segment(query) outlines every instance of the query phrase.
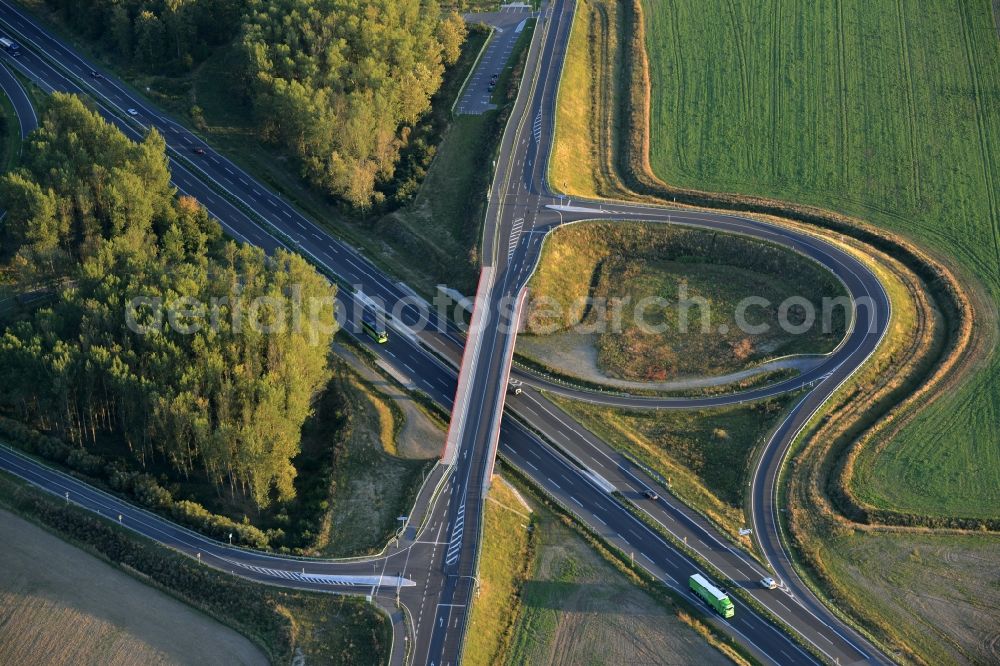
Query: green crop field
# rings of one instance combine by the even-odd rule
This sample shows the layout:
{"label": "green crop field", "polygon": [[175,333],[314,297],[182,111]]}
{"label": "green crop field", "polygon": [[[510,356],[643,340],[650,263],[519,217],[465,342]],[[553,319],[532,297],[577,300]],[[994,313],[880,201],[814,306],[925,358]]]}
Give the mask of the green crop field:
{"label": "green crop field", "polygon": [[[652,82],[652,167],[662,179],[679,186],[771,196],[848,213],[908,236],[958,263],[966,279],[981,281],[994,306],[1000,296],[1000,43],[989,0],[907,2],[883,0],[848,0],[808,3],[773,0],[644,0]],[[862,461],[857,492],[873,503],[932,515],[994,516],[1000,503],[1000,458],[995,425],[1000,421],[1000,355],[995,354],[960,390],[941,399],[907,427],[876,460]],[[980,308],[981,325],[996,328],[995,319]]]}

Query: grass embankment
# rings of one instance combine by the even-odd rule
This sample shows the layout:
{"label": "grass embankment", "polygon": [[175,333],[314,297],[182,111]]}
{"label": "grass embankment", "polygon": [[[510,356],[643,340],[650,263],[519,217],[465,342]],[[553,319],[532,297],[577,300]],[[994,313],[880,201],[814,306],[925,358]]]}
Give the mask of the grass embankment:
{"label": "grass embankment", "polygon": [[[950,530],[935,534],[926,529],[868,526],[882,517],[855,499],[847,482],[856,456],[867,451],[882,428],[898,427],[893,420],[879,420],[883,408],[898,404],[912,389],[913,378],[922,376],[936,361],[935,349],[943,343],[944,320],[930,306],[924,286],[897,263],[886,258],[878,275],[892,297],[894,320],[884,345],[854,379],[835,395],[821,417],[813,421],[796,444],[795,464],[786,469],[788,484],[778,501],[792,508],[786,524],[793,537],[793,557],[813,589],[835,609],[907,661],[919,663],[984,662],[996,661],[995,612],[993,571],[1000,542],[995,536]],[[927,385],[896,409],[896,421],[904,421],[921,401],[920,391],[934,391],[934,385]],[[897,515],[916,525],[934,524],[935,517]],[[969,565],[975,561],[982,570]]]}
{"label": "grass embankment", "polygon": [[743,510],[746,488],[755,454],[768,435],[795,401],[795,395],[750,404],[711,410],[631,410],[606,407],[549,396],[553,401],[587,428],[616,448],[666,479],[672,493],[701,512],[737,539],[750,546],[749,540],[738,537],[738,530],[746,525]]}
{"label": "grass embankment", "polygon": [[[425,475],[434,461],[406,459],[396,455],[396,439],[402,426],[403,415],[398,406],[361,379],[357,374],[338,363],[335,370],[337,393],[344,396],[343,408],[347,410],[347,424],[342,436],[333,446],[332,457],[333,474],[328,510],[325,514],[320,533],[313,550],[323,556],[346,556],[379,550],[398,527],[397,516],[408,514]],[[319,421],[315,428],[304,432],[303,447],[312,437],[329,447],[329,439]]]}
{"label": "grass embankment", "polygon": [[0,541],[6,545],[0,552],[0,565],[5,573],[0,579],[0,662],[7,664],[37,663],[43,655],[48,663],[107,664],[224,663],[267,664],[267,657],[246,638],[160,591],[144,585],[114,567],[66,543],[36,525],[0,509]]}
{"label": "grass embankment", "polygon": [[627,194],[624,188],[616,186],[617,179],[613,148],[621,132],[619,107],[623,102],[621,87],[624,76],[622,70],[624,55],[622,48],[627,41],[620,3],[608,0],[578,0],[557,99],[556,133],[549,164],[549,179],[554,189],[573,195],[591,197],[603,196],[612,197]]}
{"label": "grass embankment", "polygon": [[482,592],[474,603],[466,642],[465,661],[471,664],[581,664],[659,662],[668,654],[672,664],[716,664],[731,663],[711,642],[716,638],[702,634],[703,626],[684,610],[670,603],[665,596],[655,596],[638,586],[639,581],[596,542],[588,541],[567,517],[556,512],[516,481],[530,507],[530,514],[504,481],[495,481],[487,506],[481,569]]}
{"label": "grass embankment", "polygon": [[[958,649],[967,660],[996,661],[995,612],[970,612],[966,590],[995,583],[967,576],[951,564],[957,558],[982,556],[970,545],[977,537],[950,532],[950,557],[923,561],[922,577],[948,582],[951,591],[936,590],[922,597],[919,585],[902,600],[889,572],[877,561],[882,552],[888,559],[904,551],[906,539],[937,537],[904,529],[874,529],[848,521],[839,514],[839,507],[861,520],[949,521],[908,512],[906,503],[896,500],[902,511],[860,505],[850,489],[865,484],[881,493],[875,482],[850,483],[851,461],[844,454],[876,455],[871,443],[855,441],[875,422],[882,478],[917,504],[936,503],[931,509],[967,516],[970,509],[994,504],[998,483],[970,502],[949,497],[948,472],[963,468],[962,483],[981,488],[995,477],[988,454],[983,469],[971,470],[969,463],[991,436],[982,428],[995,412],[996,360],[983,364],[984,350],[990,350],[995,329],[995,238],[973,238],[996,224],[995,206],[985,205],[995,171],[995,132],[979,132],[995,120],[997,108],[983,106],[983,87],[973,80],[984,61],[996,62],[995,35],[986,38],[986,3],[961,7],[934,2],[927,12],[912,11],[878,31],[885,40],[865,40],[865,48],[883,52],[872,66],[841,68],[817,79],[815,70],[772,65],[762,79],[760,61],[796,49],[803,62],[816,62],[833,54],[832,63],[843,62],[843,36],[871,29],[871,16],[905,10],[898,3],[848,3],[848,22],[826,27],[830,48],[809,45],[820,36],[818,21],[790,21],[803,39],[773,39],[790,7],[751,15],[706,34],[689,23],[724,22],[742,3],[707,12],[703,3],[675,2],[650,8],[667,32],[676,29],[682,40],[651,34],[652,49],[673,49],[675,71],[653,75],[661,104],[688,103],[697,89],[723,103],[717,88],[744,90],[743,101],[758,111],[763,100],[786,114],[773,131],[744,131],[737,150],[711,148],[719,159],[742,159],[769,146],[822,136],[800,115],[789,125],[789,113],[827,99],[810,85],[852,76],[851,113],[829,103],[821,118],[837,113],[847,141],[889,140],[871,144],[850,158],[840,149],[794,150],[772,165],[783,170],[814,175],[833,161],[845,176],[862,179],[860,190],[871,188],[859,212],[888,229],[906,231],[952,255],[973,251],[987,259],[970,272],[983,278],[993,296],[984,298],[964,275],[962,287],[951,270],[906,240],[834,212],[748,196],[709,193],[664,185],[651,173],[647,149],[652,131],[691,139],[690,126],[719,121],[740,126],[739,109],[725,99],[730,116],[694,117],[663,112],[654,124],[647,115],[651,79],[647,68],[641,5],[590,0],[577,25],[595,10],[618,11],[620,22],[608,31],[593,30],[590,43],[611,43],[626,30],[613,59],[591,59],[588,43],[574,35],[569,51],[582,72],[593,72],[597,84],[614,88],[622,104],[594,105],[614,123],[579,117],[579,110],[560,108],[558,128],[577,122],[581,127],[614,126],[605,143],[595,140],[589,132],[563,132],[558,141],[575,143],[575,154],[600,156],[600,166],[611,165],[609,178],[592,163],[578,159],[553,163],[555,169],[582,169],[610,196],[641,196],[780,216],[779,224],[795,219],[809,227],[832,230],[866,257],[873,258],[884,280],[891,273],[900,278],[887,284],[893,299],[894,325],[881,352],[818,422],[828,428],[808,432],[810,455],[800,456],[794,468],[790,503],[798,561],[822,597],[909,660],[955,661]],[[879,191],[899,181],[878,169],[917,168],[921,179],[900,185],[897,193],[934,197],[894,217],[896,199]],[[907,442],[907,435],[937,448],[917,466],[904,471],[906,483],[884,471],[902,460],[895,444]],[[853,132],[864,124],[902,120],[915,139],[915,157],[900,153],[899,135],[888,132]],[[924,92],[935,89],[919,108],[923,121],[898,114],[912,91],[899,90],[899,76],[911,79]],[[852,211],[833,184],[841,181],[809,178],[818,193],[831,198],[830,208]],[[884,71],[893,56],[910,56],[914,33],[919,65]],[[909,34],[911,45],[899,49],[899,26],[926,25]],[[774,48],[747,48],[747,32],[764,36]],[[963,391],[951,390],[969,368],[981,368]],[[912,415],[937,395],[946,395],[919,419]],[[773,170],[748,168],[747,177],[771,177]],[[881,72],[881,82],[857,81],[869,71]],[[703,173],[696,186],[728,174]],[[752,80],[758,88],[749,99],[743,82]],[[943,57],[925,55],[947,41]],[[950,38],[927,36],[934,31],[957,32]],[[902,438],[893,438],[899,424],[908,424]],[[850,546],[864,539],[868,555]],[[992,570],[996,560],[984,559],[982,572]],[[891,408],[917,389],[916,399]],[[680,151],[702,157],[701,146]],[[863,592],[870,588],[884,590],[879,596]],[[974,308],[979,334],[971,327]],[[990,210],[984,218],[969,211]],[[969,187],[969,196],[954,195]]]}
{"label": "grass embankment", "polygon": [[[530,295],[526,310],[526,333],[542,335],[530,338],[520,351],[536,361],[564,356],[573,347],[578,358],[568,367],[556,367],[556,372],[595,381],[602,376],[625,380],[659,382],[680,377],[706,377],[735,372],[782,355],[829,352],[842,340],[848,318],[845,306],[831,307],[828,327],[824,319],[824,301],[846,295],[837,278],[812,261],[776,245],[739,236],[653,223],[586,223],[563,228],[546,241],[540,264],[529,285]],[[800,303],[782,312],[781,304],[794,296],[812,305],[813,323]],[[767,304],[741,308],[741,302],[750,297],[766,299]],[[545,341],[553,333],[559,333],[548,346]]]}
{"label": "grass embankment", "polygon": [[[996,332],[995,310],[1000,299],[1000,115],[995,83],[1000,77],[1000,48],[989,2],[907,4],[886,0],[852,0],[834,5],[811,4],[807,9],[780,4],[764,12],[749,2],[645,2],[648,29],[647,47],[652,81],[650,162],[655,172],[673,185],[789,199],[860,217],[884,229],[903,234],[955,260],[970,283],[981,280],[989,294],[976,313],[984,331]],[[994,516],[1000,501],[1000,453],[996,446],[995,425],[1000,417],[1000,354],[994,353],[968,380],[924,411],[865,463],[869,473],[855,477],[855,489],[876,505],[910,513],[978,517]],[[695,112],[711,106],[712,114]]]}
{"label": "grass embankment", "polygon": [[291,663],[300,652],[308,662],[364,664],[385,663],[391,639],[389,619],[358,598],[280,589],[252,583],[210,568],[63,501],[4,474],[0,474],[0,506],[32,521],[86,551],[116,565],[145,583],[169,593],[248,637],[263,649],[272,663]]}
{"label": "grass embankment", "polygon": [[[469,192],[483,193],[488,187],[492,173],[490,162],[495,137],[492,130],[497,126],[501,111],[493,110],[480,115],[461,115],[454,119],[419,192],[413,203],[376,223],[376,233],[381,235],[407,259],[409,267],[432,271],[437,283],[446,284],[465,293],[474,293],[473,268],[478,260],[478,247],[486,196],[472,197]],[[424,293],[431,288],[425,279],[418,285]]]}
{"label": "grass embankment", "polygon": [[501,663],[506,660],[513,635],[513,628],[520,612],[519,605],[520,590],[533,555],[534,545],[534,518],[512,487],[499,476],[491,485],[484,511],[483,538],[479,572],[480,579],[478,592],[473,603],[466,634],[463,658],[465,662],[476,666]]}

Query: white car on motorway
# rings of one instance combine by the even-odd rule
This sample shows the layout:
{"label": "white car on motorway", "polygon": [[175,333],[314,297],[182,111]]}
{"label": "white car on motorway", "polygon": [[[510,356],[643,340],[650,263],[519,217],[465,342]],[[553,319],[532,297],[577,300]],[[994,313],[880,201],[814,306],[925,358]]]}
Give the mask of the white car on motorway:
{"label": "white car on motorway", "polygon": [[778,582],[774,578],[770,577],[766,577],[761,580],[762,586],[767,589],[772,590],[778,588]]}
{"label": "white car on motorway", "polygon": [[128,110],[127,108],[127,113],[132,116],[137,116],[139,112],[138,111],[137,109],[133,108],[129,108]]}

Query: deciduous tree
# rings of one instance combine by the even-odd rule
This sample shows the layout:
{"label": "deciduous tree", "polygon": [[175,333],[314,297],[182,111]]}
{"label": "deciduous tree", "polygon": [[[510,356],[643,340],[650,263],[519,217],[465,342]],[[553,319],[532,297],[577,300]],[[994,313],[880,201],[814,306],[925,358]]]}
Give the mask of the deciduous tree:
{"label": "deciduous tree", "polygon": [[[249,496],[259,506],[293,497],[300,428],[311,411],[312,399],[328,381],[328,353],[334,331],[333,287],[299,256],[281,251],[270,257],[258,248],[222,241],[221,229],[192,197],[177,197],[169,181],[164,142],[154,133],[136,145],[70,95],[55,95],[26,147],[25,168],[0,179],[0,193],[10,205],[3,229],[5,243],[18,258],[50,261],[45,271],[64,285],[54,304],[7,328],[0,337],[0,360],[6,379],[0,390],[0,408],[85,449],[106,432],[119,436],[142,466],[158,455],[184,475],[203,470],[215,484]],[[204,317],[192,305],[165,321],[152,298],[165,305],[203,304]],[[141,297],[148,299],[145,309],[126,306]]]}

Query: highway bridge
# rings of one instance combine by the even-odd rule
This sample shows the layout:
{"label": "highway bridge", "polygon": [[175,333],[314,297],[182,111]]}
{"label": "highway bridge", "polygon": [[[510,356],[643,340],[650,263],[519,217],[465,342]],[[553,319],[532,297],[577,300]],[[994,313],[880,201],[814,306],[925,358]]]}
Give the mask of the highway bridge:
{"label": "highway bridge", "polygon": [[[0,0],[0,25],[23,44],[22,56],[3,61],[45,91],[60,90],[90,96],[106,118],[136,140],[154,126],[167,140],[174,182],[180,191],[197,198],[232,237],[273,251],[280,246],[302,253],[325,272],[394,310],[391,341],[372,349],[454,415],[445,454],[423,488],[407,524],[379,557],[335,561],[280,557],[211,541],[7,449],[0,449],[0,466],[70,501],[94,511],[220,569],[265,583],[369,595],[394,616],[396,647],[411,639],[411,663],[458,664],[470,605],[474,602],[481,533],[482,504],[497,451],[594,531],[625,552],[666,585],[697,603],[687,590],[685,578],[696,570],[718,579],[661,535],[667,532],[741,587],[812,649],[807,653],[786,631],[735,596],[736,615],[728,621],[708,614],[707,620],[742,643],[764,663],[809,663],[819,655],[831,663],[888,662],[887,658],[816,600],[792,569],[780,538],[774,498],[777,472],[796,431],[869,356],[886,332],[890,310],[884,290],[871,272],[855,258],[814,235],[731,214],[605,201],[565,201],[549,189],[545,176],[552,138],[556,95],[574,9],[571,0],[554,0],[543,7],[528,56],[525,76],[501,144],[484,231],[484,265],[475,309],[480,323],[466,336],[352,247],[336,239],[271,190],[112,75],[89,62],[12,2]],[[509,322],[538,259],[543,237],[557,226],[589,219],[653,221],[740,233],[780,243],[820,262],[840,277],[856,302],[852,326],[843,343],[816,368],[792,380],[740,394],[688,399],[611,395],[559,388],[577,398],[633,407],[684,408],[731,404],[803,388],[811,388],[768,443],[752,480],[754,531],[771,569],[766,569],[735,547],[702,517],[668,495],[650,501],[642,492],[659,484],[621,454],[578,425],[535,390],[508,397],[505,392],[516,330]],[[608,492],[611,487],[623,493],[661,530],[653,530]],[[756,582],[769,572],[785,582],[781,591],[761,591]],[[340,293],[347,306],[362,299],[345,288]],[[26,109],[17,107],[22,126],[33,126]],[[406,651],[393,651],[397,664]],[[5,91],[12,82],[0,76]]]}

